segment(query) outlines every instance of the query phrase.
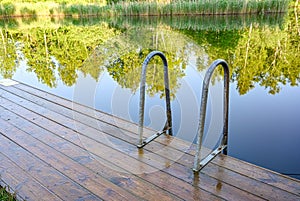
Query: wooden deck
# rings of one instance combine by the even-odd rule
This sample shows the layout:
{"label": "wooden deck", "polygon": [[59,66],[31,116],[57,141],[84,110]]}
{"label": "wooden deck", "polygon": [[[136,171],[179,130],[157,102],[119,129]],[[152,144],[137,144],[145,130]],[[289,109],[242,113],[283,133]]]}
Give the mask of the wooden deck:
{"label": "wooden deck", "polygon": [[[135,147],[137,126],[129,122],[66,100],[23,84],[18,84],[13,86],[0,86],[0,181],[1,186],[9,187],[12,192],[16,192],[18,199],[23,200],[128,200],[269,200],[300,200],[300,181],[233,158],[228,156],[219,155],[198,174],[194,174],[192,170],[194,146],[181,140],[167,136],[162,136],[140,150]],[[153,132],[146,129],[146,133]]]}

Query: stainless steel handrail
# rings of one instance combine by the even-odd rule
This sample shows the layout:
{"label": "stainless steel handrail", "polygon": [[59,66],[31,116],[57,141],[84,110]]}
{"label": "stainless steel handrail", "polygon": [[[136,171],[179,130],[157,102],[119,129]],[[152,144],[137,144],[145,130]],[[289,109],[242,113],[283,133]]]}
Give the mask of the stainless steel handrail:
{"label": "stainless steel handrail", "polygon": [[[141,148],[155,139],[167,131],[169,135],[172,135],[172,117],[171,113],[170,94],[169,86],[168,69],[168,65],[167,60],[165,56],[162,52],[158,51],[154,51],[150,53],[149,53],[144,61],[142,66],[142,70],[140,86],[140,93],[139,114],[139,128],[138,126],[139,140],[137,146],[139,148]],[[164,66],[164,82],[165,86],[166,104],[166,110],[167,120],[163,129],[163,131],[159,132],[144,140],[143,139],[144,116],[145,96],[145,92],[146,72],[148,64],[152,58],[157,55],[162,59]]]}
{"label": "stainless steel handrail", "polygon": [[[227,154],[228,134],[228,122],[229,100],[229,69],[228,65],[224,60],[218,59],[213,62],[206,73],[203,81],[203,85],[201,101],[200,115],[199,124],[197,132],[198,133],[196,154],[194,160],[194,164],[193,171],[197,172],[210,162],[214,157],[223,151],[224,154]],[[200,157],[202,144],[204,129],[206,113],[208,92],[210,80],[212,75],[214,71],[218,65],[222,65],[224,70],[224,97],[223,124],[223,135],[221,143],[218,148],[213,151],[201,161]]]}

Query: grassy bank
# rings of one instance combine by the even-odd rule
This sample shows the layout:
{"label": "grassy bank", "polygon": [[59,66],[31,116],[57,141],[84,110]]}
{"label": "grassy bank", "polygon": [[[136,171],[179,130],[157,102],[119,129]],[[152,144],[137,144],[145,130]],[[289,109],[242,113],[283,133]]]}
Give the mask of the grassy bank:
{"label": "grassy bank", "polygon": [[0,200],[3,201],[14,201],[16,200],[14,196],[8,193],[5,189],[0,186]]}
{"label": "grassy bank", "polygon": [[41,2],[35,1],[26,2],[17,1],[13,3],[10,1],[1,1],[0,6],[0,16],[5,17],[17,16],[21,17],[32,16],[84,16],[92,15],[103,16],[164,16],[187,15],[222,15],[245,14],[254,14],[271,13],[286,12],[290,1],[288,0],[239,0],[174,0],[168,3],[164,3],[156,1],[142,1],[138,2],[134,1],[121,1],[115,4],[106,5],[101,1],[94,1],[94,3],[66,1],[63,4],[56,1],[45,1]]}

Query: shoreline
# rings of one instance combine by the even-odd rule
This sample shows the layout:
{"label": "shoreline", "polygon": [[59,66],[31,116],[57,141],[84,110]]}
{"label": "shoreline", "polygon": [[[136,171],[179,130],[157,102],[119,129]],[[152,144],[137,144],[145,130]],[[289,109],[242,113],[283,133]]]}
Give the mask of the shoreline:
{"label": "shoreline", "polygon": [[106,16],[94,14],[76,15],[77,14],[71,15],[60,14],[54,15],[45,14],[35,15],[21,15],[1,16],[0,14],[0,19],[10,19],[29,18],[39,18],[43,17],[58,18],[64,18],[68,17],[77,18],[99,17],[170,17],[175,16],[173,17],[184,16],[193,16],[197,17],[201,16],[205,17],[206,16],[245,16],[250,15],[248,16],[255,15],[266,15],[279,14],[283,14],[287,12],[264,12],[263,14],[259,13],[255,13],[251,12],[253,13],[221,13],[217,14],[213,13],[208,13],[202,14],[196,13],[176,14],[169,15],[171,14],[158,15],[152,14],[153,15],[142,14],[136,15],[138,14],[126,15],[120,15]]}
{"label": "shoreline", "polygon": [[229,1],[223,5],[218,5],[215,1],[208,2],[199,0],[194,2],[178,2],[166,4],[162,4],[154,2],[133,2],[129,3],[121,2],[117,4],[108,5],[104,6],[100,4],[73,4],[49,2],[25,3],[27,2],[22,3],[18,2],[14,3],[0,3],[0,18],[21,18],[44,17],[42,16],[51,17],[87,17],[91,16],[108,17],[117,17],[122,16],[126,17],[135,16],[195,16],[228,15],[230,16],[235,15],[259,15],[273,13],[285,13],[289,9],[299,7],[297,4],[293,4],[288,0],[280,0],[275,4],[268,0],[262,2],[254,0],[250,0],[246,2],[242,1],[237,2]]}

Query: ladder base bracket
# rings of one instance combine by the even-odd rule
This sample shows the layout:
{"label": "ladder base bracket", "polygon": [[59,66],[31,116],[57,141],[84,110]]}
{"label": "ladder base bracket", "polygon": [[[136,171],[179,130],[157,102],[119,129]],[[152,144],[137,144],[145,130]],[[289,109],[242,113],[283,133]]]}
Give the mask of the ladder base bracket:
{"label": "ladder base bracket", "polygon": [[227,145],[222,145],[220,146],[216,149],[213,151],[203,159],[200,162],[198,168],[193,168],[193,171],[196,172],[200,171],[203,168],[213,159],[225,149],[227,148]]}
{"label": "ladder base bracket", "polygon": [[140,148],[144,147],[146,145],[157,138],[161,135],[165,133],[165,131],[160,131],[162,132],[159,132],[147,138],[148,139],[143,140],[142,144],[138,144],[137,147]]}

